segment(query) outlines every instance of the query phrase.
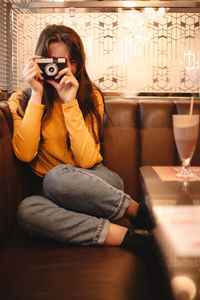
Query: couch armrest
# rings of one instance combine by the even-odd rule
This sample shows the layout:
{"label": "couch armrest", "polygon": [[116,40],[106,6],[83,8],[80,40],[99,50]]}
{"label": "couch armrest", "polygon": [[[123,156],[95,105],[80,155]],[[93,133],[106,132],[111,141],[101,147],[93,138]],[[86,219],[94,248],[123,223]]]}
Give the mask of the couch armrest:
{"label": "couch armrest", "polygon": [[27,185],[26,168],[24,168],[24,164],[20,162],[15,158],[12,147],[12,117],[8,105],[7,101],[1,101],[0,104],[0,162],[0,243],[4,241],[9,233],[11,232],[16,222],[16,213],[18,205],[23,198],[27,192]]}

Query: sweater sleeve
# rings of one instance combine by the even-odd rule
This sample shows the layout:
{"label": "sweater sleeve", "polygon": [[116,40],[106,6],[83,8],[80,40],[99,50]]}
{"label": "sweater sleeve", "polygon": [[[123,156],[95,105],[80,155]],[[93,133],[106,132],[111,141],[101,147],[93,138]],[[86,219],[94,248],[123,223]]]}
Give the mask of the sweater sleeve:
{"label": "sweater sleeve", "polygon": [[18,97],[19,93],[14,93],[9,100],[9,107],[11,111],[13,120],[13,137],[12,141],[14,152],[18,159],[25,162],[29,162],[33,160],[37,154],[40,138],[41,120],[43,115],[44,105],[34,103],[29,101],[25,112],[23,117],[20,117],[17,113],[17,109],[19,108],[19,104]]}
{"label": "sweater sleeve", "polygon": [[[74,158],[78,165],[83,168],[91,168],[95,164],[102,161],[102,157],[100,153],[100,143],[96,144],[95,140],[92,133],[92,126],[90,118],[84,119],[77,100],[67,104],[63,104],[62,109],[63,107],[63,112],[65,120],[66,127],[69,133],[71,148]],[[98,106],[97,108],[99,111],[103,121],[104,104],[101,96],[98,92],[97,97],[97,104]],[[98,123],[95,117],[93,120],[94,125],[94,129],[98,137]]]}

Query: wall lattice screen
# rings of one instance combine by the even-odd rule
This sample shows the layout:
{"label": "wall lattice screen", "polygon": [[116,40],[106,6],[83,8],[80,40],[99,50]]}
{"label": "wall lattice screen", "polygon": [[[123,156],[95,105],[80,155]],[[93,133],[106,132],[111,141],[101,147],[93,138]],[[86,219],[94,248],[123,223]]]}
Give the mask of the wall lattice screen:
{"label": "wall lattice screen", "polygon": [[34,53],[35,45],[40,31],[48,24],[64,24],[73,28],[77,31],[83,40],[88,60],[87,65],[88,71],[91,77],[102,90],[108,92],[128,92],[132,93],[145,92],[186,92],[199,93],[200,61],[200,13],[167,13],[155,14],[136,11],[122,11],[110,13],[84,13],[77,11],[70,12],[66,9],[58,13],[49,12],[42,13],[19,9],[15,9],[12,16],[13,78],[11,90],[16,90],[24,87],[23,79],[21,76],[25,60]]}
{"label": "wall lattice screen", "polygon": [[8,32],[9,28],[9,21],[8,12],[7,1],[0,1],[0,41],[1,39],[0,46],[0,59],[1,63],[0,72],[0,91],[2,90],[6,90],[8,89],[9,81],[9,36]]}

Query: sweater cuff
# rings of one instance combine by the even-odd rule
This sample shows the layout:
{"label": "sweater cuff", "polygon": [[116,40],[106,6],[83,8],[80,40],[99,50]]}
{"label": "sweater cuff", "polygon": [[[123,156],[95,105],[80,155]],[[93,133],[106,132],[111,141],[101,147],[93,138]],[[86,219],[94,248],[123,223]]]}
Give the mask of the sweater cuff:
{"label": "sweater cuff", "polygon": [[31,101],[29,101],[27,107],[30,107],[31,109],[40,110],[41,111],[42,110],[43,112],[45,105],[36,103]]}
{"label": "sweater cuff", "polygon": [[72,108],[78,106],[79,109],[79,106],[78,101],[76,98],[74,101],[67,103],[62,104],[62,107],[63,111],[68,110],[66,109]]}

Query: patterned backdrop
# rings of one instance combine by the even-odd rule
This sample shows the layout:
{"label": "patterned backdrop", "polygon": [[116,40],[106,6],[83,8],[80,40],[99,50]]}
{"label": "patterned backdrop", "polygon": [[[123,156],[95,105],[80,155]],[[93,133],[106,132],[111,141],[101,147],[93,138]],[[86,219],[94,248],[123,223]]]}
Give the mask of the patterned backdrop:
{"label": "patterned backdrop", "polygon": [[64,24],[73,28],[78,32],[82,39],[84,44],[87,57],[87,66],[88,72],[93,81],[105,92],[128,92],[137,94],[139,92],[199,92],[200,56],[200,14],[196,13],[168,13],[129,11],[121,11],[114,13],[83,13],[79,12],[74,9],[65,9],[65,12],[59,13],[31,13],[30,11],[14,10],[13,15],[12,37],[13,45],[13,90],[23,88],[24,84],[23,79],[21,76],[25,60],[34,53],[35,46],[40,32],[47,24]]}

